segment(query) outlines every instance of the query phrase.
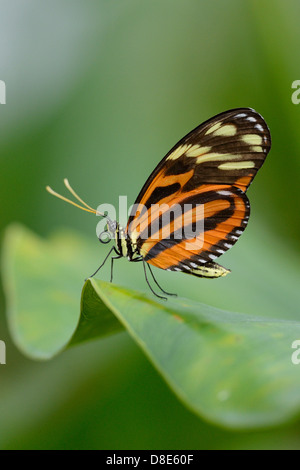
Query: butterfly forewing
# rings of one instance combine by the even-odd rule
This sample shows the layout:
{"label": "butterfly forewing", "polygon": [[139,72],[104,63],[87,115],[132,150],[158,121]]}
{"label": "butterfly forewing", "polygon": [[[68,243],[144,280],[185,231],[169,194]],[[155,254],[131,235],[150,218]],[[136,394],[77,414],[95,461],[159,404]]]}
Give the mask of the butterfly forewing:
{"label": "butterfly forewing", "polygon": [[257,171],[263,163],[270,148],[271,143],[269,130],[263,118],[252,109],[237,109],[220,114],[201,125],[181,140],[165,157],[165,176],[170,176],[174,174],[179,174],[193,168],[195,174],[182,189],[184,191],[196,185],[207,183],[229,184],[237,186],[245,191],[253,179]]}
{"label": "butterfly forewing", "polygon": [[[127,226],[128,234],[143,257],[147,262],[163,269],[178,270],[213,278],[216,270],[221,275],[213,260],[222,254],[236,242],[246,226],[249,216],[250,206],[245,192],[264,161],[271,145],[270,133],[264,120],[257,112],[248,108],[239,108],[222,113],[203,123],[178,142],[168,153],[149,177],[138,197]],[[193,237],[186,238],[186,229],[197,226]],[[171,213],[174,206],[181,208],[181,215]],[[168,218],[168,212],[173,215]]]}

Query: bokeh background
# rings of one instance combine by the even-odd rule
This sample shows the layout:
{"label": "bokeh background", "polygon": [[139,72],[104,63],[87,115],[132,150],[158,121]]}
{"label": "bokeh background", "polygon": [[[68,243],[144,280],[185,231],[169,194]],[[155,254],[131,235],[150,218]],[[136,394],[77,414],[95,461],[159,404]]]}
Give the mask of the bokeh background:
{"label": "bokeh background", "polygon": [[[157,277],[166,289],[226,309],[254,314],[296,319],[298,312],[285,271],[298,273],[300,229],[299,218],[300,107],[292,103],[292,82],[300,78],[300,32],[299,28],[300,4],[295,0],[226,1],[208,0],[116,0],[109,2],[102,0],[26,0],[0,0],[0,79],[6,82],[7,103],[0,106],[0,227],[3,232],[9,223],[18,221],[45,237],[60,226],[75,230],[90,238],[95,251],[94,271],[105,254],[95,237],[96,218],[51,198],[44,188],[47,183],[62,192],[62,179],[67,176],[80,195],[92,205],[107,203],[117,204],[119,195],[127,195],[131,204],[149,174],[164,155],[180,138],[204,120],[226,109],[243,106],[253,107],[264,116],[271,130],[273,148],[249,192],[253,212],[248,227],[238,244],[224,256],[224,265],[233,271],[226,279],[207,281],[159,271]],[[0,337],[7,345],[7,365],[0,365],[0,448],[121,449],[300,448],[300,428],[298,418],[275,428],[239,432],[220,428],[195,416],[178,401],[146,358],[126,333],[71,349],[49,362],[34,362],[23,356],[12,343],[5,318],[5,299],[1,290]],[[115,270],[115,282],[142,290],[146,289],[140,266],[121,260]],[[108,270],[103,270],[101,277],[108,279]]]}

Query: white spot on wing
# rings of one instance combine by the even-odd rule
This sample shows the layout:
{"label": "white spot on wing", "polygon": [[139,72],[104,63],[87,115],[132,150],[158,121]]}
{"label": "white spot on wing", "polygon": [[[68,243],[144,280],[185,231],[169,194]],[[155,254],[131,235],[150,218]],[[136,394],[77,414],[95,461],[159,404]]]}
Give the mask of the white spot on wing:
{"label": "white spot on wing", "polygon": [[233,246],[232,244],[228,243],[224,243],[224,246],[229,249]]}
{"label": "white spot on wing", "polygon": [[188,265],[182,264],[181,265],[183,269],[190,270],[191,269]]}
{"label": "white spot on wing", "polygon": [[255,126],[254,127],[260,131],[263,132],[264,130],[262,125],[260,124],[255,124]]}
{"label": "white spot on wing", "polygon": [[231,195],[233,194],[229,191],[223,190],[219,191],[217,191],[218,194],[228,196],[226,195]]}

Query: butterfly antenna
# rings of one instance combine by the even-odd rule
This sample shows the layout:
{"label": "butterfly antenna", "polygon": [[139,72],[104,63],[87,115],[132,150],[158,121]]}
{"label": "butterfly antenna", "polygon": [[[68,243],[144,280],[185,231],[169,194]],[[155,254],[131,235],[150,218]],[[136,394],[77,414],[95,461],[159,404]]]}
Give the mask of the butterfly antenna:
{"label": "butterfly antenna", "polygon": [[99,215],[103,217],[107,217],[106,215],[96,210],[91,207],[80,198],[70,185],[70,184],[67,178],[64,178],[64,183],[66,187],[71,193],[83,206],[82,206],[71,200],[61,195],[55,191],[49,186],[46,186],[46,190],[52,195],[68,203],[73,205],[78,208],[85,211]]}
{"label": "butterfly antenna", "polygon": [[90,210],[94,212],[96,211],[92,208],[85,202],[81,199],[73,189],[70,184],[67,178],[64,178],[64,183],[66,187],[73,196],[86,207]]}

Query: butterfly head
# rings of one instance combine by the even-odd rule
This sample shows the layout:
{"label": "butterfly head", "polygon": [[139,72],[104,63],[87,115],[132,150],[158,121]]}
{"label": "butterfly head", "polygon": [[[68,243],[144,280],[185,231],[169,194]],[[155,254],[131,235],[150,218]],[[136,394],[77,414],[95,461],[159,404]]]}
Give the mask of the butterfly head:
{"label": "butterfly head", "polygon": [[119,225],[116,221],[112,221],[107,215],[103,215],[107,218],[107,222],[105,226],[103,231],[98,235],[99,241],[104,244],[105,244],[109,243],[112,239],[116,239],[116,234],[118,233],[119,229]]}

